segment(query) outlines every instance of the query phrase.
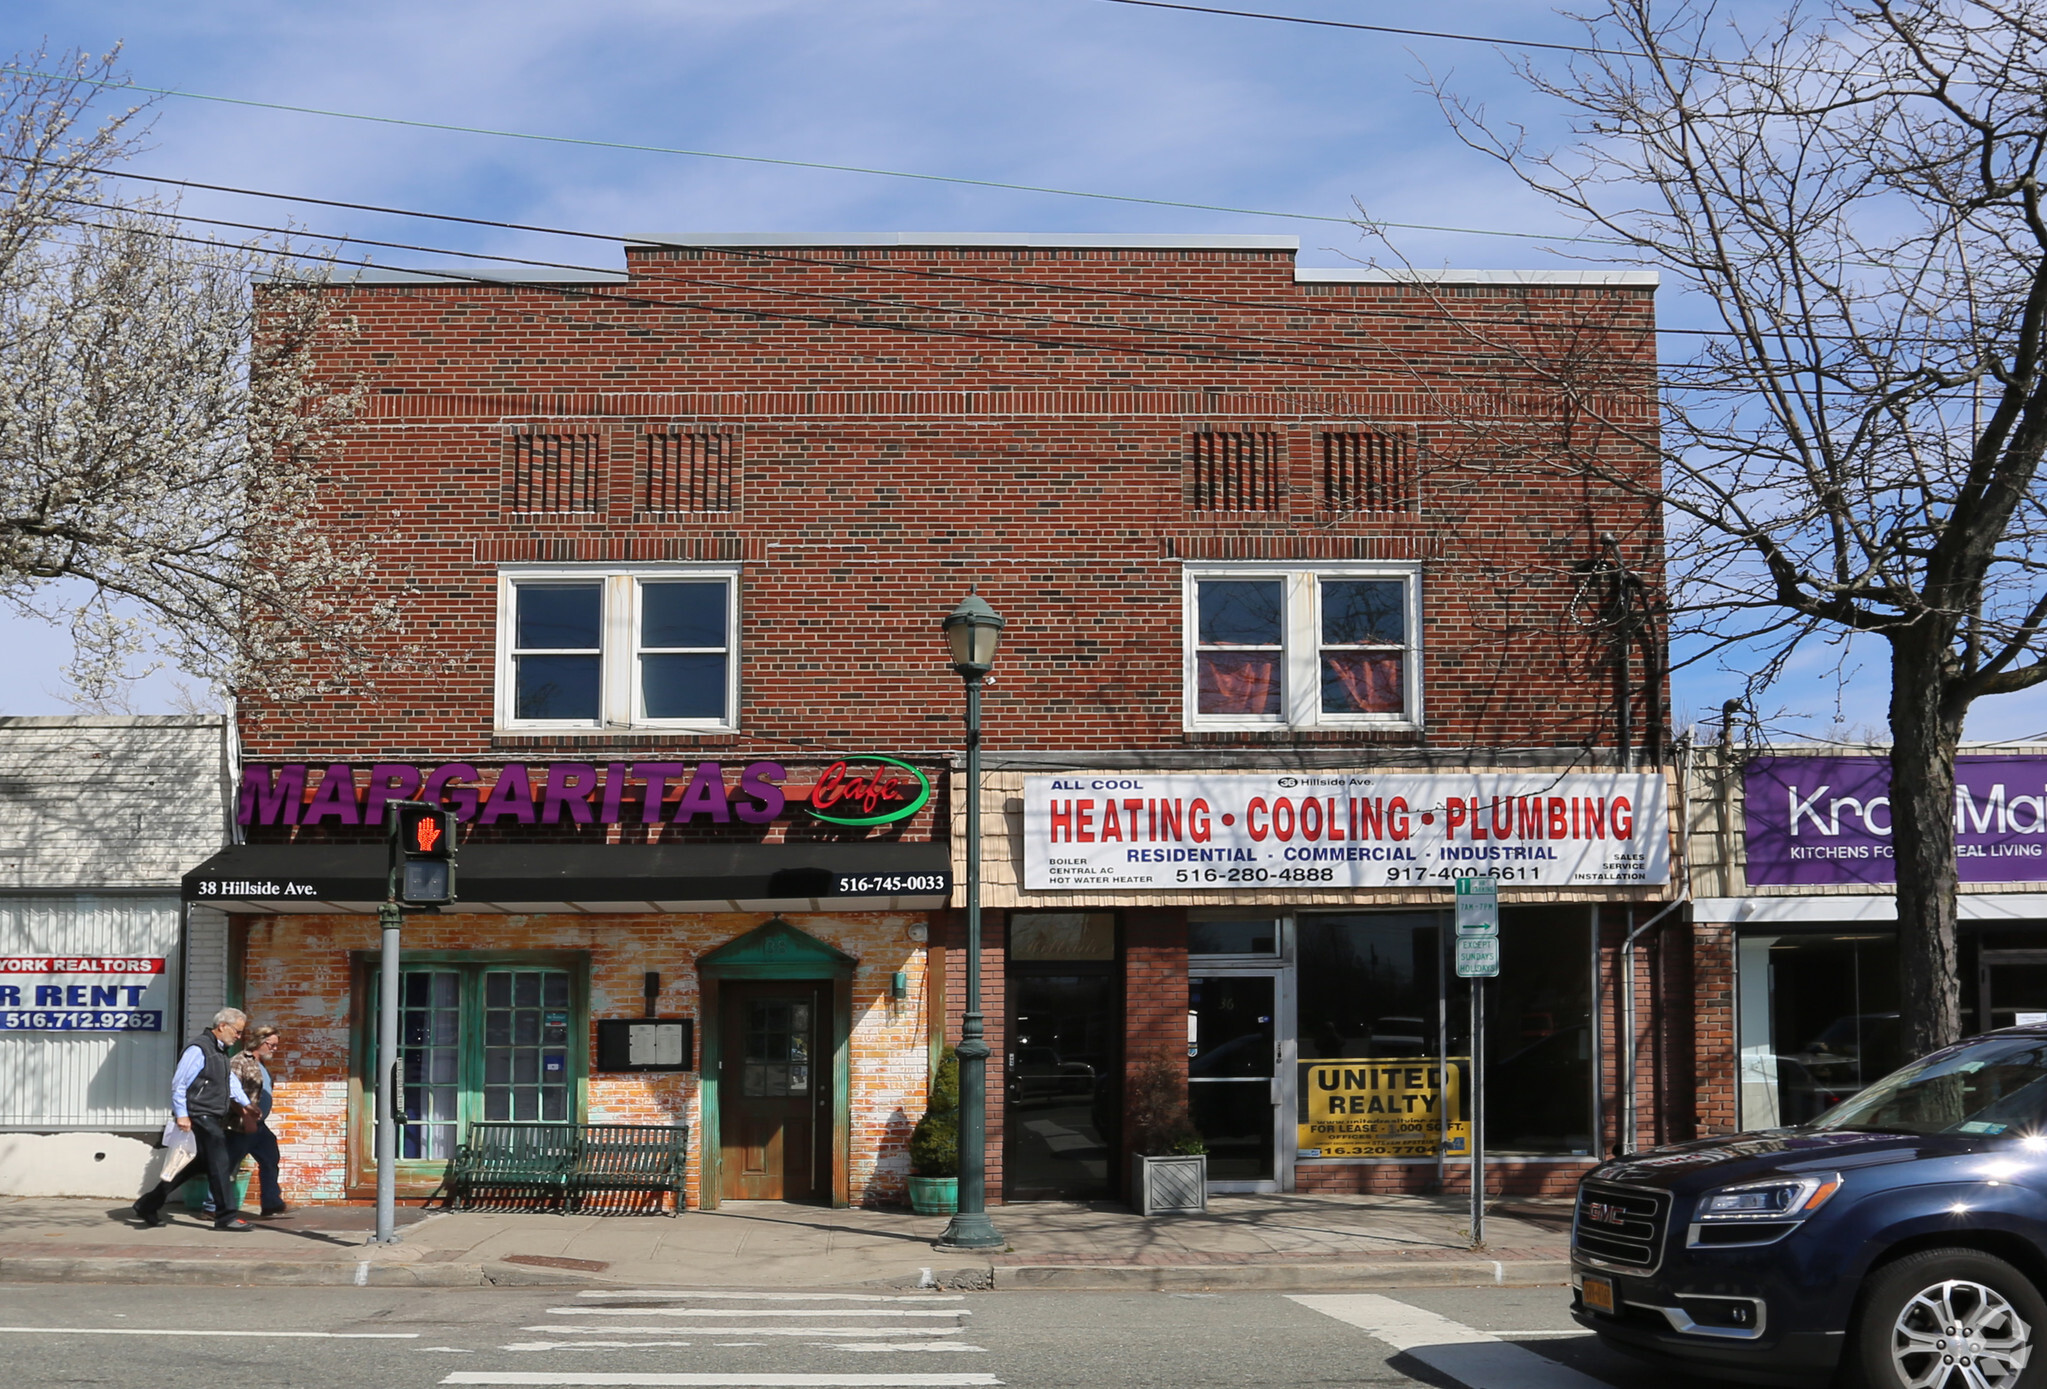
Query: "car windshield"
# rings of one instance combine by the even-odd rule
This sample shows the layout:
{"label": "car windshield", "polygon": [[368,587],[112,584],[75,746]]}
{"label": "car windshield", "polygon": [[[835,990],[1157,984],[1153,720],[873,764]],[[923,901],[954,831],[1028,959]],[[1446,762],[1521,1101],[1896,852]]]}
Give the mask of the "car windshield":
{"label": "car windshield", "polygon": [[1896,1071],[1813,1121],[1810,1128],[1928,1134],[1945,1132],[1980,1135],[2035,1133],[2047,1128],[2047,1037],[2014,1036],[1987,1038],[1940,1051]]}

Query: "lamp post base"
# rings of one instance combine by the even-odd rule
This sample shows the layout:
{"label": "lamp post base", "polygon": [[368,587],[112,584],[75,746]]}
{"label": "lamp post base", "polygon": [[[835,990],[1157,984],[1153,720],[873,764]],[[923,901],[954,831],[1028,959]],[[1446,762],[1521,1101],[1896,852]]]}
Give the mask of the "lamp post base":
{"label": "lamp post base", "polygon": [[950,1249],[993,1249],[1006,1247],[1008,1241],[996,1230],[985,1211],[956,1213],[945,1230],[935,1243],[936,1247]]}

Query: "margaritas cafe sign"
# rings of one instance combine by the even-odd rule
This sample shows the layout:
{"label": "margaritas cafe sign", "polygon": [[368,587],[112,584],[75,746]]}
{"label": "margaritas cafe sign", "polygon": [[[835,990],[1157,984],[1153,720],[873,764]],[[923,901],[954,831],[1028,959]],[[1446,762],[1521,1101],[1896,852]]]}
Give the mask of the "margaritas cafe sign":
{"label": "margaritas cafe sign", "polygon": [[443,763],[424,771],[410,764],[378,763],[361,772],[349,763],[245,766],[238,801],[238,823],[247,826],[380,826],[386,802],[417,799],[448,808],[464,823],[519,825],[657,823],[767,824],[783,817],[794,804],[819,821],[845,826],[873,826],[906,819],[928,804],[932,784],[920,769],[891,757],[867,756],[831,762],[808,783],[793,782],[784,764],[764,759],[729,769],[718,761],[505,764],[491,780],[475,763]]}

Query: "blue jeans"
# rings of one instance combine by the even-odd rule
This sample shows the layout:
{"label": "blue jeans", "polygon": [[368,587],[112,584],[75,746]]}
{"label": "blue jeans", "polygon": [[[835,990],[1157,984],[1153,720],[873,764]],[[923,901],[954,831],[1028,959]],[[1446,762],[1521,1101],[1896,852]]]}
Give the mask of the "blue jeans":
{"label": "blue jeans", "polygon": [[282,1209],[285,1205],[279,1181],[280,1150],[276,1137],[265,1122],[253,1133],[234,1133],[229,1135],[230,1171],[236,1169],[246,1157],[253,1155],[258,1164],[261,1209],[267,1212]]}

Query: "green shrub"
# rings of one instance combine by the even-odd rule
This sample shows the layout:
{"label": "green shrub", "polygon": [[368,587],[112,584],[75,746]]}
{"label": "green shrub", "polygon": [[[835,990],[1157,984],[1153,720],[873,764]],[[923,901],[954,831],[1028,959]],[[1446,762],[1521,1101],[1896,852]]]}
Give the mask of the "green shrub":
{"label": "green shrub", "polygon": [[931,1082],[927,1111],[914,1127],[910,1143],[911,1170],[913,1175],[921,1177],[957,1177],[959,1164],[958,1136],[959,1106],[958,1061],[952,1048],[948,1047]]}
{"label": "green shrub", "polygon": [[1183,1064],[1164,1052],[1154,1052],[1141,1060],[1131,1073],[1127,1100],[1133,1151],[1144,1156],[1194,1155],[1207,1152],[1205,1144],[1192,1122],[1188,1110],[1188,1085]]}

